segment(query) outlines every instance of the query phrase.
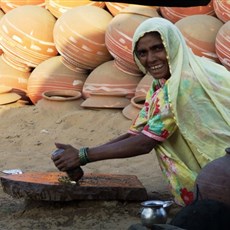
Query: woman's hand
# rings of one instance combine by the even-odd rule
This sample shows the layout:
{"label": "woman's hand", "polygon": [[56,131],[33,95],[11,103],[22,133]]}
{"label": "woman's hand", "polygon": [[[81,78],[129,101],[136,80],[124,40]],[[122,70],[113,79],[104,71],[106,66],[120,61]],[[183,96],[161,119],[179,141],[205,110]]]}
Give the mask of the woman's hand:
{"label": "woman's hand", "polygon": [[57,156],[52,156],[51,158],[53,161],[56,167],[61,171],[67,171],[75,168],[79,166],[80,166],[79,157],[79,150],[70,145],[63,144],[59,143],[55,143],[56,147],[59,149],[64,149],[64,151],[60,154],[55,155]]}

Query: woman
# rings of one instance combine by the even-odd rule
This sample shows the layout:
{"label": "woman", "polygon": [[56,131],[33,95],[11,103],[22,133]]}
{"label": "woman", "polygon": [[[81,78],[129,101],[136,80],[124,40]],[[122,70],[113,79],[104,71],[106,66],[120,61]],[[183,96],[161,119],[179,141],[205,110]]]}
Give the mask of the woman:
{"label": "woman", "polygon": [[87,163],[101,160],[132,157],[139,155],[148,153],[154,148],[156,152],[162,172],[169,184],[169,188],[177,203],[181,205],[187,205],[193,200],[194,196],[193,191],[195,179],[201,168],[211,161],[219,157],[223,156],[225,147],[229,147],[230,137],[230,73],[222,66],[206,59],[194,55],[190,49],[186,46],[184,38],[176,26],[167,20],[162,18],[152,18],[143,22],[136,30],[133,39],[133,53],[135,62],[142,72],[146,74],[148,71],[153,77],[153,81],[152,86],[147,94],[145,104],[143,108],[127,133],[110,142],[100,146],[88,148],[82,148],[79,150],[70,145],[56,143],[56,147],[64,149],[63,154],[52,158],[57,168],[62,171],[66,171]]}

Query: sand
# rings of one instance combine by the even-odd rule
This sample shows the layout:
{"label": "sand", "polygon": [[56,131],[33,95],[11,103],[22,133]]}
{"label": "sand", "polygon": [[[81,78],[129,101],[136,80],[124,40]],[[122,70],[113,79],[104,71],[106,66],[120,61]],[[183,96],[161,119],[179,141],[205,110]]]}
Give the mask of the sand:
{"label": "sand", "polygon": [[[0,145],[0,154],[1,159],[0,164],[0,170],[20,168],[23,172],[37,171],[43,172],[58,171],[50,158],[51,153],[55,148],[54,142],[70,144],[76,147],[100,145],[126,132],[131,123],[122,113],[122,109],[88,109],[80,107],[81,99],[70,102],[52,102],[42,99],[35,105],[23,105],[20,103],[16,103],[0,107],[1,132]],[[92,200],[61,202],[34,201],[28,200],[22,198],[16,199],[5,193],[1,186],[0,191],[0,230],[11,229],[24,229],[43,230],[74,229],[82,230],[93,229],[111,229],[118,230],[127,229],[131,224],[140,223],[140,202],[102,201]],[[146,155],[125,159],[108,160],[99,162],[91,163],[83,167],[84,173],[105,173],[129,175],[136,175],[146,189],[150,199],[159,199],[163,200],[172,199],[167,190],[167,186],[163,178],[154,151]]]}

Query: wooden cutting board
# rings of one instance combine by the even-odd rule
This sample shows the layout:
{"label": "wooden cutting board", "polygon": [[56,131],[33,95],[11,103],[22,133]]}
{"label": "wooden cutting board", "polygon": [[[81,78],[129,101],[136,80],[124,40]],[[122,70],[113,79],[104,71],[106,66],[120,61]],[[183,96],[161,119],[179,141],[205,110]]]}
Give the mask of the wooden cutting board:
{"label": "wooden cutting board", "polygon": [[135,175],[98,174],[85,174],[76,184],[60,182],[60,178],[66,177],[66,173],[62,172],[27,172],[22,174],[8,175],[4,175],[0,177],[1,182],[4,192],[16,198],[22,198],[34,200],[60,201],[81,200],[117,200],[142,201],[147,199],[147,191]]}

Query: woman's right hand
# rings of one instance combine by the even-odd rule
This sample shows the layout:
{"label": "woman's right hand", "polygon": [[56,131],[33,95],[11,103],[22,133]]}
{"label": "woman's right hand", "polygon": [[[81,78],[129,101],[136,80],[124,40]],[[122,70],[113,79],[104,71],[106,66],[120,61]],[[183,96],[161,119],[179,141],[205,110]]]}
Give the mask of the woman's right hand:
{"label": "woman's right hand", "polygon": [[55,143],[56,147],[59,149],[63,149],[64,151],[60,154],[59,154],[52,156],[51,157],[56,167],[61,171],[66,171],[71,170],[75,168],[80,166],[79,155],[79,150],[70,145],[63,144],[59,143]]}

